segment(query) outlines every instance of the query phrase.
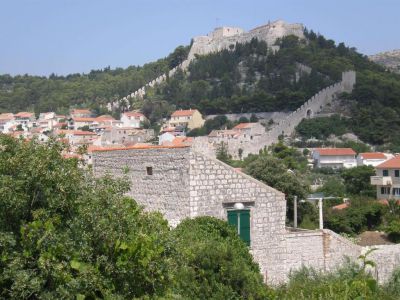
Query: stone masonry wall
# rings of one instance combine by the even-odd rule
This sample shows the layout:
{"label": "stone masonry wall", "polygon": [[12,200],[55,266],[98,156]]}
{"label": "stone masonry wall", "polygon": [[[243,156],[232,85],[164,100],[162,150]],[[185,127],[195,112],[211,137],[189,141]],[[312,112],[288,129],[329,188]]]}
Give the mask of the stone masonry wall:
{"label": "stone masonry wall", "polygon": [[318,270],[323,270],[325,262],[323,252],[323,236],[322,232],[318,231],[310,231],[306,231],[290,232],[286,234],[287,246],[287,257],[286,270],[287,274],[294,270],[298,270],[303,266],[312,267]]}
{"label": "stone masonry wall", "polygon": [[226,220],[227,216],[227,209],[233,207],[234,203],[240,202],[250,209],[251,229],[251,252],[254,258],[259,264],[261,272],[269,283],[276,283],[283,282],[285,278],[285,272],[284,268],[286,257],[285,231],[286,203],[284,194],[217,160],[193,151],[190,157],[190,179],[191,217],[206,215]]}
{"label": "stone masonry wall", "polygon": [[[93,156],[93,164],[94,172],[97,176],[108,173],[114,176],[126,176],[131,184],[131,189],[128,195],[136,200],[139,204],[144,205],[145,209],[151,211],[158,211],[164,214],[166,218],[172,226],[176,226],[181,220],[190,215],[189,202],[189,152],[190,148],[168,148],[117,150],[111,151],[95,152]],[[146,167],[152,167],[153,175],[147,175]]]}
{"label": "stone masonry wall", "polygon": [[376,264],[376,267],[373,273],[377,278],[379,283],[383,283],[389,280],[392,274],[395,269],[400,267],[400,243],[395,245],[380,245],[368,247],[363,248],[363,253],[370,248],[375,248],[377,249],[370,254],[369,259],[373,260]]}
{"label": "stone masonry wall", "polygon": [[[284,282],[291,271],[298,269],[303,265],[323,271],[332,271],[344,262],[346,256],[353,260],[368,249],[357,245],[329,230],[287,232],[285,228],[286,203],[284,194],[221,162],[196,151],[189,147],[157,147],[153,148],[93,152],[93,171],[96,176],[107,174],[117,177],[127,177],[131,184],[129,194],[148,211],[160,211],[165,217],[171,226],[175,226],[186,217],[211,216],[225,220],[227,219],[227,210],[234,208],[234,204],[240,202],[250,210],[251,230],[250,228],[251,241],[250,250],[267,282],[274,284]],[[373,273],[381,283],[387,280],[395,268],[400,266],[400,245],[381,245],[369,257],[376,262],[377,266]],[[147,174],[147,167],[152,167],[152,175]]]}

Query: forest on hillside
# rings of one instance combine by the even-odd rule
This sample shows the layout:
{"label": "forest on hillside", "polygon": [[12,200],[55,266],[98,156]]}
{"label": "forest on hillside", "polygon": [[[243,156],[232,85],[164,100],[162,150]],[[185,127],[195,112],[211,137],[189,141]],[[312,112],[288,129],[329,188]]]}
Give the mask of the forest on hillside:
{"label": "forest on hillside", "polygon": [[105,112],[104,108],[107,103],[120,99],[133,92],[148,82],[178,65],[186,58],[189,47],[179,46],[169,55],[165,58],[160,59],[155,62],[149,63],[142,66],[130,66],[127,68],[120,68],[112,69],[109,67],[99,70],[93,70],[86,74],[72,74],[65,76],[60,76],[53,74],[47,77],[25,75],[11,76],[6,74],[0,75],[0,112],[34,111],[37,115],[41,112],[54,111],[58,113],[65,114],[72,107],[84,107],[89,108],[98,113]]}

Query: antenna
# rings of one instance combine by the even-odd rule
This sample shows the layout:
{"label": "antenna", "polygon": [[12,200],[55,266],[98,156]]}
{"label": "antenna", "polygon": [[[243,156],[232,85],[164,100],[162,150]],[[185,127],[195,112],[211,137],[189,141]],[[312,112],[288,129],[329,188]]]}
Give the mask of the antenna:
{"label": "antenna", "polygon": [[220,27],[219,26],[220,17],[219,19],[219,17],[216,17],[216,28]]}

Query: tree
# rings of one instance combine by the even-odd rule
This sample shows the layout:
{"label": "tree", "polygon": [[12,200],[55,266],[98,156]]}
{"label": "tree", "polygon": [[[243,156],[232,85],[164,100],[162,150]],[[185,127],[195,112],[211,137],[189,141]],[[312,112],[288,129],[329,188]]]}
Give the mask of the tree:
{"label": "tree", "polygon": [[[287,209],[287,216],[289,220],[293,220],[293,196],[297,196],[300,199],[305,199],[308,193],[308,186],[300,181],[296,171],[289,170],[280,159],[266,155],[259,155],[258,157],[248,164],[245,168],[245,172],[255,178],[280,191],[285,194],[288,201]],[[304,211],[300,213],[304,216]]]}
{"label": "tree", "polygon": [[78,168],[76,160],[64,159],[61,154],[64,146],[51,140],[46,144],[17,140],[0,134],[0,144],[4,150],[0,152],[0,204],[4,209],[0,214],[0,251],[2,258],[0,265],[0,288],[2,297],[19,299],[38,298],[63,298],[68,297],[87,298],[130,298],[165,294],[171,285],[170,260],[167,256],[168,248],[168,224],[158,213],[144,213],[135,201],[124,196],[129,187],[124,180],[114,180],[109,177],[97,179],[93,178]]}
{"label": "tree", "polygon": [[370,197],[374,197],[376,193],[376,189],[370,184],[370,177],[375,175],[375,171],[373,167],[369,166],[358,166],[353,168],[342,171],[341,177],[343,178],[347,193],[354,195],[362,195]]}
{"label": "tree", "polygon": [[229,163],[230,162],[232,158],[231,155],[230,156],[228,152],[227,145],[223,142],[221,142],[218,146],[216,150],[216,158],[221,161],[225,163]]}
{"label": "tree", "polygon": [[187,219],[181,222],[173,232],[174,242],[177,248],[176,254],[179,264],[177,272],[177,289],[183,298],[190,299],[267,299],[267,289],[263,282],[258,266],[249,253],[247,247],[237,234],[233,228],[225,222],[211,217],[199,217],[191,220]]}

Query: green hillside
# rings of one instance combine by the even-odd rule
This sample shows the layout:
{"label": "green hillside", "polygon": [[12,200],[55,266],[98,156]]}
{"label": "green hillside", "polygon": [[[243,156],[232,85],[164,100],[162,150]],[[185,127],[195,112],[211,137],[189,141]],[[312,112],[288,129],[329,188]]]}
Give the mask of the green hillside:
{"label": "green hillside", "polygon": [[101,70],[93,70],[87,74],[72,74],[65,76],[58,76],[53,74],[47,77],[24,75],[18,76],[0,75],[0,112],[17,112],[23,110],[35,111],[37,113],[48,111],[55,111],[59,113],[66,113],[71,106],[89,107],[99,112],[101,106],[113,100],[119,99],[133,92],[158,76],[166,72],[170,69],[178,65],[187,55],[188,47],[184,47],[180,46],[172,53],[168,57],[140,66],[131,66],[125,69],[121,68],[111,69],[108,67]]}
{"label": "green hillside", "polygon": [[[344,103],[350,108],[352,119],[348,127],[364,141],[378,145],[384,144],[393,149],[400,148],[400,75],[388,72],[354,49],[328,39],[311,31],[305,30],[306,40],[301,40],[291,35],[278,41],[280,51],[273,53],[264,42],[253,40],[247,44],[236,45],[234,49],[199,57],[191,63],[187,73],[179,72],[165,83],[147,92],[145,101],[135,102],[133,107],[140,108],[154,122],[176,108],[197,108],[204,114],[271,111],[289,111],[294,110],[310,97],[324,87],[340,80],[341,72],[351,69],[357,70],[357,84],[352,95],[343,95]],[[120,68],[113,70],[107,68],[84,74],[73,74],[66,76],[51,75],[49,78],[25,75],[12,77],[8,75],[0,75],[0,111],[33,110],[37,113],[51,110],[64,113],[72,106],[87,106],[100,113],[106,103],[127,95],[184,60],[190,48],[181,46],[167,57],[140,67],[131,66],[125,69]]]}

